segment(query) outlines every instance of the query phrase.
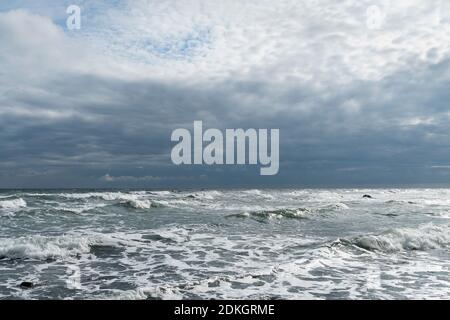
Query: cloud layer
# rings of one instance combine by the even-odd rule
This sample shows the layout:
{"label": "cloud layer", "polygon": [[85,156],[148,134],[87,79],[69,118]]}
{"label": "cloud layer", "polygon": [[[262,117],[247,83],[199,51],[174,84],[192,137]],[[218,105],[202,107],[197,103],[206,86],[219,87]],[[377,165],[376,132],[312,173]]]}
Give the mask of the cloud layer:
{"label": "cloud layer", "polygon": [[[367,9],[371,1],[254,1],[139,1],[78,2],[82,9],[82,29],[70,31],[65,28],[65,9],[71,3],[62,1],[58,6],[49,1],[14,1],[0,6],[0,187],[219,186],[422,184],[447,183],[450,162],[449,143],[449,50],[450,12],[442,1],[380,1],[378,7],[384,15],[378,29],[368,27]],[[175,167],[170,160],[170,131],[180,127],[191,129],[193,120],[202,120],[207,127],[226,128],[280,128],[280,174],[274,177],[259,177],[257,166],[209,167],[205,166]]]}

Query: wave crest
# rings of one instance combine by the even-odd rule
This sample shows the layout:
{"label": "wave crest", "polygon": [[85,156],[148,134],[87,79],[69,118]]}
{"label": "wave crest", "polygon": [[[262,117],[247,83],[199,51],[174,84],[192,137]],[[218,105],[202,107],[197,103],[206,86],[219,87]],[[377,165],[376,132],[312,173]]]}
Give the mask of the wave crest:
{"label": "wave crest", "polygon": [[27,203],[22,198],[18,198],[16,199],[6,200],[0,201],[0,209],[2,209],[2,211],[14,212],[27,207]]}
{"label": "wave crest", "polygon": [[345,244],[350,244],[369,251],[391,252],[419,250],[424,251],[432,249],[436,249],[446,247],[450,242],[450,236],[448,235],[448,231],[440,227],[432,225],[426,225],[416,229],[411,229],[407,228],[399,229],[393,229],[379,235],[365,235],[356,237],[349,240],[341,240],[339,241]]}
{"label": "wave crest", "polygon": [[102,247],[119,247],[128,240],[126,238],[122,239],[118,239],[102,234],[92,234],[84,235],[66,234],[59,236],[45,236],[37,235],[15,238],[0,239],[0,259],[8,259],[12,260],[19,259],[48,260],[66,259],[74,257],[78,258],[84,254],[94,254],[95,248]]}
{"label": "wave crest", "polygon": [[129,208],[136,209],[146,209],[163,207],[165,206],[164,202],[153,201],[147,200],[140,200],[134,199],[132,200],[123,201],[119,204],[121,205]]}
{"label": "wave crest", "polygon": [[250,217],[266,219],[279,219],[284,218],[301,219],[305,219],[310,212],[310,210],[305,208],[297,208],[293,209],[289,208],[283,208],[283,209],[255,211],[251,212],[246,212],[238,214],[230,215],[227,217],[243,217],[241,218]]}

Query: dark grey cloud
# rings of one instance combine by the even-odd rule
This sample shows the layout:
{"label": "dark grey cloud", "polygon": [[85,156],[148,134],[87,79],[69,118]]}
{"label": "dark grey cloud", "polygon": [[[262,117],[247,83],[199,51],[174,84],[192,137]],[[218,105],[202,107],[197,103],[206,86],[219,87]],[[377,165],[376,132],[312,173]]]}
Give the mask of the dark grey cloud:
{"label": "dark grey cloud", "polygon": [[[443,80],[435,81],[435,66],[418,75],[407,71],[376,82],[363,82],[348,88],[330,88],[323,92],[293,87],[289,89],[272,87],[267,82],[259,83],[242,81],[232,85],[228,82],[204,87],[156,83],[146,81],[134,82],[79,76],[65,76],[59,85],[48,85],[62,97],[58,102],[37,99],[23,91],[17,97],[10,93],[8,101],[13,105],[17,103],[27,108],[42,107],[76,111],[73,115],[51,118],[28,115],[4,115],[1,120],[1,134],[3,150],[0,161],[9,165],[2,175],[32,169],[37,171],[28,178],[33,180],[42,169],[43,176],[54,170],[63,177],[74,172],[80,177],[84,175],[88,185],[106,185],[110,182],[149,184],[176,183],[177,176],[186,182],[186,176],[192,176],[191,183],[234,184],[240,183],[244,171],[247,183],[264,184],[271,179],[277,184],[346,184],[348,180],[360,183],[414,183],[422,175],[431,182],[442,182],[437,172],[430,167],[450,163],[448,128],[449,108],[443,103],[448,95]],[[203,118],[206,126],[221,128],[281,128],[281,175],[272,179],[261,178],[253,168],[175,167],[170,162],[170,132],[177,127],[192,129],[192,121]],[[341,107],[350,97],[362,107],[357,111],[347,112]],[[259,105],[248,105],[240,99],[243,94],[257,95],[261,101]],[[130,179],[96,180],[104,175],[135,177]],[[290,106],[273,114],[266,110],[280,104]],[[103,95],[109,98],[104,102],[89,98]],[[303,103],[314,106],[305,111],[300,110]],[[146,176],[165,177],[160,179],[139,179]],[[449,68],[446,61],[439,66],[443,70]],[[83,117],[76,116],[82,109]],[[208,178],[196,181],[202,175]],[[12,182],[3,180],[6,186]]]}

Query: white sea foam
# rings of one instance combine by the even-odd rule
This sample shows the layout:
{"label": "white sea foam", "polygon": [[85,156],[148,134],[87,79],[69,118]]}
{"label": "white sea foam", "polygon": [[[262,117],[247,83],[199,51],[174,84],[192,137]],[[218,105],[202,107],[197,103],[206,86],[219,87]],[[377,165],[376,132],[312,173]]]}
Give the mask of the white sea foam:
{"label": "white sea foam", "polygon": [[152,206],[152,202],[149,200],[140,200],[135,199],[131,200],[128,200],[120,203],[122,204],[129,207],[137,209],[150,209]]}
{"label": "white sea foam", "polygon": [[[159,207],[164,206],[165,200],[153,201],[147,198],[151,193],[137,191],[132,193],[114,192],[101,192],[81,193],[65,194],[61,194],[61,196],[72,199],[81,199],[85,200],[92,199],[96,199],[103,200],[109,202],[116,202],[117,204],[136,209],[149,209],[153,207]],[[106,204],[95,204],[90,207],[92,208],[104,206]],[[90,208],[81,208],[81,212],[88,210]],[[74,210],[76,212],[80,210],[77,208]]]}

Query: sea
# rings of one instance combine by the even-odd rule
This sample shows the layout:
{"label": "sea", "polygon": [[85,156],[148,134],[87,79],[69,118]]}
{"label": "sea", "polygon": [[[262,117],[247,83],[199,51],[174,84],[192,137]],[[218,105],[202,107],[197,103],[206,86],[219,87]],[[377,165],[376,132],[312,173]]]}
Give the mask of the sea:
{"label": "sea", "polygon": [[450,292],[450,189],[277,189],[181,190],[0,190],[0,299],[327,299],[449,299]]}

